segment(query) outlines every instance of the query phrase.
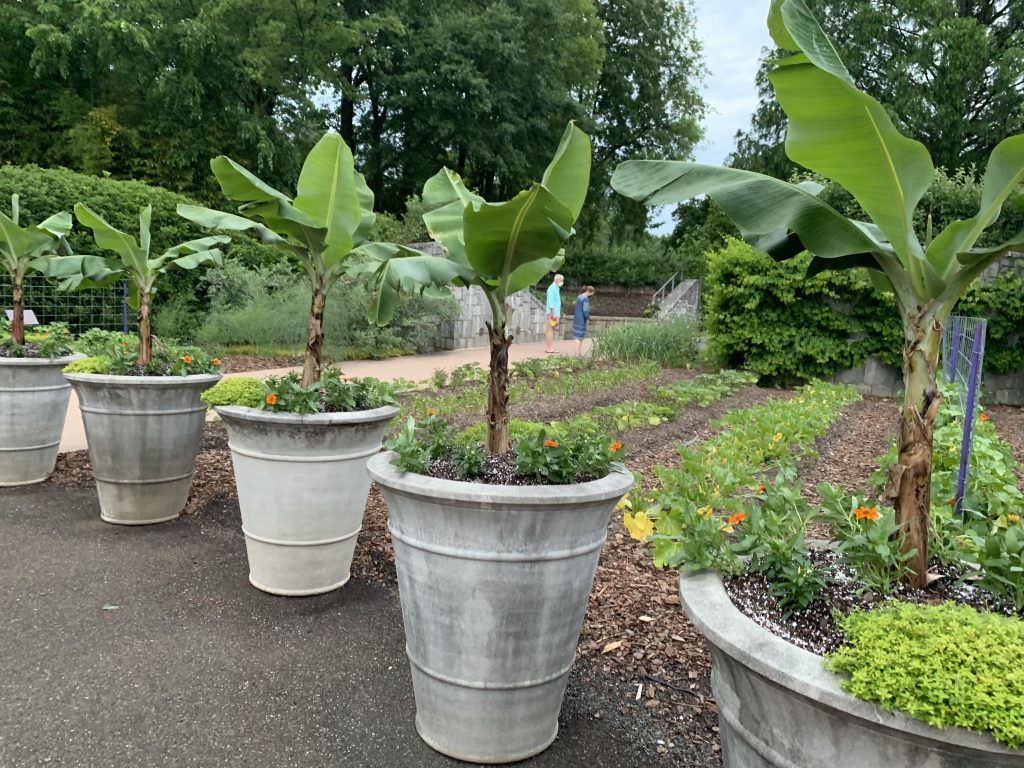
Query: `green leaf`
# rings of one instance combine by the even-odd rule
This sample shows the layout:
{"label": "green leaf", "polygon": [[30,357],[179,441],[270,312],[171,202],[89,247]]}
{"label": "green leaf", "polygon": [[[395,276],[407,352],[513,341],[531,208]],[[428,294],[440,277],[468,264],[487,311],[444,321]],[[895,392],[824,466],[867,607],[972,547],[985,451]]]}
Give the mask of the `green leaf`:
{"label": "green leaf", "polygon": [[113,227],[100,216],[82,203],[76,203],[74,210],[76,216],[81,223],[92,230],[97,245],[101,248],[113,251],[119,255],[124,266],[141,274],[146,270],[146,255],[136,242],[133,237]]}
{"label": "green leaf", "polygon": [[353,255],[366,259],[357,269],[363,272],[373,272],[375,276],[375,295],[368,312],[368,318],[371,323],[383,325],[391,321],[398,306],[400,293],[422,292],[429,287],[446,285],[459,275],[469,279],[462,266],[448,259],[429,255],[405,246],[389,243],[367,243],[353,251]]}
{"label": "green leaf", "polygon": [[508,295],[509,276],[520,267],[532,261],[556,257],[574,221],[572,213],[541,185],[535,184],[531,189],[523,191],[510,201],[498,204],[483,204],[477,211],[469,207],[464,214],[464,233],[467,257],[477,275],[486,278],[497,278],[506,289],[503,295]]}
{"label": "green leaf", "polygon": [[[982,197],[977,215],[969,219],[955,221],[936,236],[928,249],[928,259],[940,269],[948,269],[954,262],[955,257],[971,249],[986,228],[998,219],[1003,204],[1024,180],[1024,134],[1003,139],[996,147],[989,158],[983,183]],[[971,262],[977,260],[969,257]]]}
{"label": "green leaf", "polygon": [[649,205],[675,204],[705,194],[715,200],[735,223],[744,237],[755,242],[755,247],[766,248],[772,239],[789,230],[796,232],[805,248],[821,258],[833,258],[871,252],[891,253],[889,245],[873,237],[870,228],[843,216],[813,193],[814,187],[795,185],[767,176],[745,170],[674,161],[626,161],[618,166],[611,180],[612,187],[621,194]]}
{"label": "green leaf", "polygon": [[439,172],[424,184],[422,200],[429,211],[422,216],[428,232],[433,239],[440,243],[452,260],[469,267],[463,232],[464,215],[467,208],[477,208],[486,202],[483,198],[469,191],[465,186],[458,174],[443,167]]}
{"label": "green leaf", "polygon": [[[346,252],[352,249],[353,237],[362,222],[362,209],[355,179],[354,161],[350,149],[339,134],[328,132],[320,139],[305,159],[298,183],[298,193],[294,201],[294,207],[309,216],[313,225],[326,230],[323,242]],[[372,210],[372,195],[369,203]]]}
{"label": "green leaf", "polygon": [[[813,63],[783,63],[769,75],[779,101],[789,120],[786,142],[786,154],[794,161],[836,182],[851,193],[886,236],[906,268],[910,269],[910,259],[923,259],[923,251],[913,229],[913,211],[935,176],[930,154],[923,145],[900,134],[883,108],[875,99],[859,91],[846,79]],[[815,34],[801,39],[807,30],[788,27],[800,44],[816,45],[828,40],[814,21]],[[792,4],[803,5],[799,0],[787,0],[782,11]]]}
{"label": "green leaf", "polygon": [[60,237],[65,237],[70,234],[73,224],[72,216],[69,212],[63,211],[51,216],[36,226],[36,229],[44,231],[52,235]]}
{"label": "green leaf", "polygon": [[272,187],[226,156],[220,156],[211,160],[211,167],[220,185],[223,195],[229,199],[241,202],[258,203],[279,200],[290,203],[290,198]]}
{"label": "green leaf", "polygon": [[108,286],[120,279],[125,273],[125,268],[122,262],[114,257],[104,257],[92,255],[73,255],[51,258],[45,263],[39,271],[46,276],[57,280],[61,290],[77,290]]}
{"label": "green leaf", "polygon": [[591,166],[591,142],[586,134],[570,122],[566,128],[554,157],[546,169],[541,182],[571,213],[573,222],[579,217],[588,191]]}
{"label": "green leaf", "polygon": [[285,240],[261,223],[235,214],[193,205],[179,204],[176,209],[178,214],[188,220],[205,227],[235,231],[255,230],[263,243],[270,244],[284,244]]}

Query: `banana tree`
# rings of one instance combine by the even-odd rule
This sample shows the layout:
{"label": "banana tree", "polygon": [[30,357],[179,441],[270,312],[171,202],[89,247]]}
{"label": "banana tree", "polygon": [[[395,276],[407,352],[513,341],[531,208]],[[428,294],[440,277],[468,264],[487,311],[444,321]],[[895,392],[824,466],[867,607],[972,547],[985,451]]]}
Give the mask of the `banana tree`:
{"label": "banana tree", "polygon": [[486,323],[490,347],[487,450],[498,455],[508,451],[508,350],[514,338],[506,333],[512,309],[506,304],[509,296],[533,285],[560,266],[564,258],[563,247],[571,235],[587,194],[591,163],[591,146],[588,136],[570,122],[555,153],[542,178],[508,202],[490,203],[466,188],[459,175],[445,167],[425,183],[422,199],[427,211],[423,217],[431,237],[443,247],[445,257],[403,253],[367,253],[371,258],[363,267],[375,273],[377,299],[370,311],[371,322],[384,323],[392,317],[400,290],[427,290],[449,281],[458,286],[477,286],[484,292],[491,311],[491,320]]}
{"label": "banana tree", "polygon": [[1024,134],[1007,138],[995,148],[986,166],[980,210],[973,218],[954,222],[938,235],[915,232],[914,211],[935,176],[929,151],[920,143],[901,135],[879,102],[857,89],[838,53],[803,0],[772,0],[768,18],[769,31],[778,47],[795,53],[778,61],[769,76],[780,104],[789,120],[785,151],[792,160],[846,188],[872,221],[848,220],[817,197],[821,186],[811,183],[792,184],[748,171],[681,162],[629,161],[618,166],[611,184],[622,195],[654,205],[675,203],[708,194],[726,211],[749,242],[781,261],[806,250],[813,256],[807,275],[831,269],[867,268],[877,287],[893,292],[902,319],[905,341],[903,353],[905,393],[898,440],[899,458],[891,470],[883,495],[894,504],[901,530],[903,552],[912,552],[913,583],[919,587],[926,582],[933,430],[941,396],[936,381],[942,328],[956,302],[983,271],[1024,240],[1024,231],[1002,244],[979,246],[979,239],[1024,178]]}
{"label": "banana tree", "polygon": [[221,252],[215,246],[229,242],[231,238],[221,235],[211,236],[189,241],[173,247],[155,257],[151,256],[151,205],[140,210],[139,239],[117,229],[83,203],[77,203],[74,209],[77,220],[92,231],[96,244],[100,249],[113,252],[114,256],[86,255],[62,256],[50,259],[46,267],[46,275],[59,281],[59,286],[66,291],[109,285],[125,278],[129,281],[128,304],[137,314],[139,340],[138,363],[145,368],[152,360],[151,309],[157,278],[174,266],[189,270],[206,263],[221,264]]}
{"label": "banana tree", "polygon": [[237,214],[189,205],[178,205],[178,214],[205,227],[239,231],[252,229],[264,243],[280,247],[295,257],[304,269],[312,290],[311,305],[302,376],[302,386],[310,386],[319,379],[321,371],[326,297],[338,279],[348,272],[363,253],[389,257],[395,254],[418,255],[418,251],[391,243],[368,243],[367,238],[375,220],[373,210],[374,196],[355,167],[351,151],[339,134],[329,132],[321,138],[306,157],[298,181],[295,199],[275,189],[226,156],[220,156],[210,162],[225,198],[242,203]]}
{"label": "banana tree", "polygon": [[0,211],[0,258],[12,281],[12,311],[11,334],[13,343],[20,346],[25,345],[24,306],[24,279],[28,274],[45,271],[49,259],[60,254],[70,254],[70,249],[65,239],[72,229],[71,213],[63,212],[53,215],[37,225],[22,228],[19,224],[20,215],[18,194],[11,197],[11,217]]}

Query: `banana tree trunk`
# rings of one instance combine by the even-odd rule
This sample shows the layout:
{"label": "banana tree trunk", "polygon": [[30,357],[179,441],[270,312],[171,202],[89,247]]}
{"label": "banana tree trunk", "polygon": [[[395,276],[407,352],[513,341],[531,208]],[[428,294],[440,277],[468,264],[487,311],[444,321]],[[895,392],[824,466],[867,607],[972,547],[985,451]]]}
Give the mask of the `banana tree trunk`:
{"label": "banana tree trunk", "polygon": [[909,579],[912,586],[922,589],[927,583],[928,543],[934,430],[936,417],[942,397],[937,385],[937,373],[943,324],[933,316],[925,314],[914,317],[906,331],[907,340],[904,352],[904,372],[905,398],[901,417],[898,444],[898,461],[890,470],[882,498],[893,503],[901,530],[903,552],[915,551],[908,565],[913,572]]}
{"label": "banana tree trunk", "polygon": [[25,345],[24,306],[23,278],[20,274],[13,275],[13,296],[11,330],[12,342],[17,345]]}
{"label": "banana tree trunk", "polygon": [[306,347],[304,357],[302,379],[302,385],[307,387],[317,382],[320,377],[322,365],[322,351],[324,336],[324,328],[323,323],[326,295],[326,289],[320,284],[314,290],[312,298]]}
{"label": "banana tree trunk", "polygon": [[513,337],[506,335],[504,325],[493,326],[486,322],[490,344],[489,378],[487,415],[488,426],[487,437],[487,449],[490,453],[502,455],[509,450],[508,428],[509,424],[508,409],[508,386],[509,376],[508,353]]}
{"label": "banana tree trunk", "polygon": [[139,296],[138,322],[139,334],[139,345],[138,364],[142,367],[149,365],[152,360],[151,306],[151,294],[147,291],[140,291]]}

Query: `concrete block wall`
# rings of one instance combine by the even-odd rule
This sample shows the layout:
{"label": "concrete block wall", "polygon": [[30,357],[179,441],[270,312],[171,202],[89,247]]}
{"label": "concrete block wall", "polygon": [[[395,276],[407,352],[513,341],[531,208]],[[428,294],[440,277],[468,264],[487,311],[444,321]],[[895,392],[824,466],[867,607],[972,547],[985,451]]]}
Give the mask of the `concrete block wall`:
{"label": "concrete block wall", "polygon": [[[895,398],[901,395],[903,387],[902,371],[895,367],[884,364],[873,358],[868,358],[862,365],[842,371],[833,378],[835,382],[851,385],[863,395]],[[988,405],[1005,405],[1024,406],[1024,370],[1006,374],[984,373],[982,380],[982,402]]]}

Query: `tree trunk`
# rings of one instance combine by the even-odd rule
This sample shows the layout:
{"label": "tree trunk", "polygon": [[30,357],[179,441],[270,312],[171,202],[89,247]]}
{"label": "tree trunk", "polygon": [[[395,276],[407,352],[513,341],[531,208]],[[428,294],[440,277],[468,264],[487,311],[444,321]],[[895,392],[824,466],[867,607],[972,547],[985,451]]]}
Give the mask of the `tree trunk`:
{"label": "tree trunk", "polygon": [[16,273],[13,277],[13,296],[11,330],[12,342],[17,345],[23,346],[25,342],[24,309],[23,276]]}
{"label": "tree trunk", "polygon": [[905,400],[901,417],[898,444],[898,461],[890,470],[882,497],[894,505],[897,523],[901,526],[902,551],[916,550],[908,564],[914,573],[908,578],[911,585],[920,589],[927,584],[928,544],[934,426],[942,396],[937,387],[937,371],[942,332],[942,323],[930,316],[917,316],[907,334],[908,338],[904,352],[904,372]]}
{"label": "tree trunk", "polygon": [[504,324],[496,327],[486,322],[490,343],[489,383],[487,413],[488,426],[487,439],[487,449],[490,453],[502,455],[509,450],[508,429],[509,424],[508,409],[508,383],[509,379],[508,350],[513,340],[512,336],[506,336]]}
{"label": "tree trunk", "polygon": [[152,360],[151,311],[151,297],[148,292],[140,291],[139,296],[138,322],[139,334],[139,344],[138,363],[141,368],[150,364]]}
{"label": "tree trunk", "polygon": [[324,336],[323,322],[326,294],[323,285],[316,287],[313,292],[308,329],[307,343],[304,356],[302,379],[302,386],[307,387],[319,381],[322,365],[322,351]]}

